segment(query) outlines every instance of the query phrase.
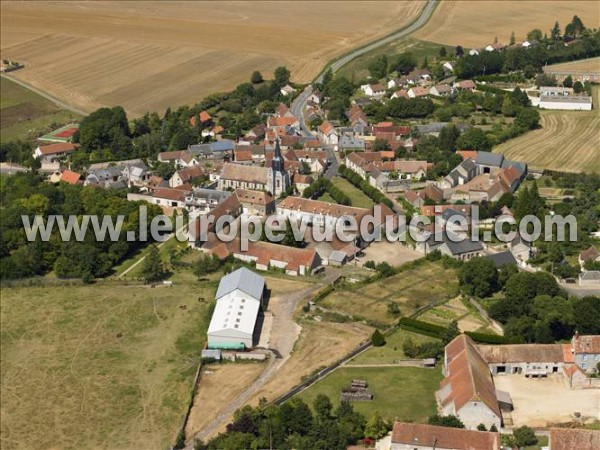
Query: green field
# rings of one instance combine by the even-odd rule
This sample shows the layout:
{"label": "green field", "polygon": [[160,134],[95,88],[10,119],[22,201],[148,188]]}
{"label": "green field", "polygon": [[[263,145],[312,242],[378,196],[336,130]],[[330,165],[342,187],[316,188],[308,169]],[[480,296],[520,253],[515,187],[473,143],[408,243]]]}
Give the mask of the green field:
{"label": "green field", "polygon": [[[350,198],[353,207],[370,208],[374,206],[374,202],[365,194],[346,180],[340,177],[335,177],[331,180],[333,185],[337,187],[342,191]],[[336,203],[330,195],[326,192],[318,199],[321,201]]]}
{"label": "green field", "polygon": [[141,284],[114,282],[99,282],[93,285],[30,287],[4,287],[1,291],[1,355],[2,359],[1,388],[1,448],[6,449],[57,448],[66,449],[125,448],[165,449],[172,443],[185,410],[208,323],[209,305],[205,300],[213,299],[220,273],[212,275],[209,281],[200,282],[188,271],[181,271],[172,276],[173,286],[152,288]]}
{"label": "green field", "polygon": [[341,389],[348,386],[353,379],[363,379],[367,381],[369,389],[374,396],[373,401],[365,402],[353,402],[354,409],[368,417],[378,410],[385,418],[406,421],[424,421],[431,415],[436,414],[436,403],[434,395],[442,378],[442,373],[438,368],[430,369],[411,367],[383,367],[361,368],[341,368],[336,370],[298,395],[311,406],[318,394],[328,395],[335,406],[339,403]]}
{"label": "green field", "polygon": [[16,139],[27,140],[36,138],[41,135],[58,127],[78,120],[81,116],[61,108],[50,101],[6,78],[1,76],[0,81],[0,141],[5,142]]}
{"label": "green field", "polygon": [[[439,52],[442,45],[441,44],[410,38],[403,38],[378,48],[370,52],[355,59],[341,68],[337,73],[355,81],[363,79],[369,76],[368,65],[377,57],[385,54],[390,62],[394,61],[395,57],[401,53],[410,52],[416,57],[418,63],[421,64],[424,58],[428,58],[430,65],[436,58],[439,59]],[[449,46],[445,46],[449,56],[453,53],[455,47]]]}
{"label": "green field", "polygon": [[386,344],[380,347],[371,347],[358,355],[349,362],[351,364],[391,364],[403,359],[408,359],[404,354],[402,346],[405,340],[410,337],[414,342],[419,343],[435,341],[436,339],[419,334],[399,329],[396,329],[395,331],[385,336]]}
{"label": "green field", "polygon": [[411,269],[404,270],[393,276],[365,285],[356,286],[350,285],[344,285],[336,289],[320,303],[323,307],[355,316],[357,318],[363,318],[385,324],[391,324],[397,319],[388,314],[388,306],[389,302],[396,302],[403,315],[407,316],[412,314],[419,308],[436,301],[453,298],[458,292],[458,283],[454,269],[445,269],[440,262],[427,262]]}

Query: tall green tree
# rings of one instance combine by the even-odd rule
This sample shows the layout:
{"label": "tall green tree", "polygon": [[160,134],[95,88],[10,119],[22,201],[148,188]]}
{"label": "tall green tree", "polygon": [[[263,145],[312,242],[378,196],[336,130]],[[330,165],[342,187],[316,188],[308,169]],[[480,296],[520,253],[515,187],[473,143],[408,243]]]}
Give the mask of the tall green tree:
{"label": "tall green tree", "polygon": [[159,250],[156,245],[152,245],[149,252],[144,259],[142,263],[142,267],[141,272],[142,278],[148,283],[159,281],[165,277],[166,273],[163,262],[161,258]]}
{"label": "tall green tree", "polygon": [[375,411],[369,419],[366,424],[365,431],[365,436],[374,439],[380,439],[388,433],[389,427],[388,425],[379,412],[380,411]]}
{"label": "tall green tree", "polygon": [[488,258],[479,257],[469,260],[460,267],[458,275],[461,289],[465,294],[482,298],[488,297],[499,290],[498,271],[492,260]]}

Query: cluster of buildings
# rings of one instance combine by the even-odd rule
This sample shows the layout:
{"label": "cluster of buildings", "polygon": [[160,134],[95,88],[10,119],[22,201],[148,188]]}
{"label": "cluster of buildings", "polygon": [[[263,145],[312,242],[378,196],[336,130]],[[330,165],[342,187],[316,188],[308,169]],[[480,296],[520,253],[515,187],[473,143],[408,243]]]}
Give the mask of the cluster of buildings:
{"label": "cluster of buildings", "polygon": [[539,96],[531,96],[529,97],[533,105],[543,109],[566,110],[571,110],[588,111],[592,109],[592,97],[587,95],[575,94],[573,88],[560,86],[553,87],[545,86],[541,86],[539,89]]}
{"label": "cluster of buildings", "polygon": [[[393,450],[498,450],[503,449],[500,432],[480,431],[414,423],[395,422],[390,438],[389,446],[378,446],[378,448]],[[548,445],[543,449],[550,450],[594,450],[600,447],[600,432],[594,430],[562,428],[550,428],[549,433]]]}
{"label": "cluster of buildings", "polygon": [[600,252],[594,245],[592,245],[578,255],[578,260],[581,270],[579,277],[579,286],[596,286],[600,285],[600,270],[588,270],[588,264],[597,266],[595,267],[600,267]]}
{"label": "cluster of buildings", "polygon": [[600,379],[588,377],[600,361],[600,336],[585,336],[575,335],[570,344],[524,344],[493,346],[489,345],[478,345],[469,337],[463,334],[456,338],[445,347],[443,366],[444,377],[436,394],[440,412],[445,415],[456,415],[468,429],[476,429],[479,424],[484,424],[488,430],[493,426],[499,430],[504,424],[503,413],[510,413],[514,408],[510,393],[496,389],[493,377],[505,374],[521,374],[526,377],[545,377],[554,373],[562,374],[570,388],[583,388],[599,385]]}

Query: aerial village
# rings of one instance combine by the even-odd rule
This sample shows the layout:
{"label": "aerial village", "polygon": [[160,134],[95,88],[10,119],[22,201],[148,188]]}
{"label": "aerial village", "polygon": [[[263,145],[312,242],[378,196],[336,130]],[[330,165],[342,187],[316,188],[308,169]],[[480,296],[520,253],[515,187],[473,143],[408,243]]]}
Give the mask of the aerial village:
{"label": "aerial village", "polygon": [[[422,67],[374,80],[353,90],[350,105],[340,117],[324,107],[330,99],[321,86],[305,88],[288,83],[280,89],[274,111],[262,114],[261,122],[234,139],[213,111],[203,110],[189,117],[189,127],[200,130],[202,139],[183,148],[161,152],[156,158],[95,162],[76,172],[70,164],[81,145],[70,141],[79,126],[73,123],[39,139],[34,154],[49,182],[127,190],[127,200],[157,205],[167,216],[209,217],[257,218],[263,223],[271,216],[280,216],[290,223],[305,220],[309,225],[302,243],[256,241],[243,248],[239,238],[224,242],[212,227],[204,240],[195,229],[188,229],[190,251],[223,261],[237,261],[237,268],[219,280],[202,356],[205,364],[262,362],[277,358],[277,315],[271,311],[270,298],[274,276],[288,276],[303,280],[328,280],[360,286],[367,281],[354,275],[354,269],[385,278],[383,265],[396,266],[408,261],[443,258],[445,264],[485,259],[495,272],[537,274],[544,271],[530,263],[539,249],[519,235],[509,242],[457,241],[448,236],[470,231],[473,226],[490,231],[499,217],[515,217],[515,211],[506,205],[491,208],[543,176],[542,171],[530,170],[525,162],[507,158],[503,154],[457,146],[460,136],[474,129],[475,122],[444,120],[401,120],[379,117],[373,111],[416,99],[429,99],[435,104],[446,98],[485,92],[486,84],[454,75],[452,61],[444,63],[442,75]],[[486,334],[475,331],[480,328],[463,329],[446,341],[437,356],[421,355],[400,362],[412,367],[442,369],[442,377],[430,399],[435,402],[438,417],[456,416],[465,428],[394,420],[389,431],[357,448],[399,449],[507,449],[499,434],[542,420],[547,411],[532,407],[547,396],[564,400],[551,404],[552,414],[567,408],[574,423],[593,418],[600,387],[600,336],[575,331],[562,343],[509,343],[497,330],[502,328],[481,306],[468,303],[474,315],[485,316]],[[396,215],[430,218],[430,225],[413,227],[424,240],[374,243],[365,240],[316,242],[310,235],[311,228],[350,217],[359,220],[368,215],[375,216],[374,227],[380,232],[400,230]],[[592,99],[567,87],[541,87],[534,93],[523,91],[533,107],[544,109],[591,110]],[[600,448],[598,431],[550,427],[544,434],[549,450]],[[600,251],[593,245],[578,254],[579,275],[561,277],[560,282],[584,289],[600,287]],[[348,379],[337,393],[343,401],[358,404],[377,401],[381,393],[373,391],[371,379]],[[442,140],[451,135],[452,158],[428,157],[416,150],[431,137]],[[333,312],[321,301],[333,288],[324,293],[312,292],[300,301],[305,313],[316,320]],[[440,337],[440,326],[403,316],[399,328]],[[321,369],[279,400],[280,404],[303,391],[348,360]],[[505,51],[498,42],[469,51],[469,55]],[[378,345],[374,336],[351,357]],[[540,42],[527,40],[514,45],[534,48]],[[173,168],[165,178],[157,168],[168,166]],[[541,380],[551,379],[553,384],[539,388]],[[492,328],[500,346],[487,336]],[[444,231],[438,240],[434,225]],[[466,220],[458,225],[454,219],[458,216]]]}

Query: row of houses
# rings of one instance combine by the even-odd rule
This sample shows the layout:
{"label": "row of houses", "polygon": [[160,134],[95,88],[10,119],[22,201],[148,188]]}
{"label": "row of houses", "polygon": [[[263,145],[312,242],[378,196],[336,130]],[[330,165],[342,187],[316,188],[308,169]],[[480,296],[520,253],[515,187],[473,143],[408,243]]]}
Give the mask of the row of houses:
{"label": "row of houses", "polygon": [[[376,447],[383,450],[498,450],[503,449],[500,432],[481,431],[414,423],[394,422],[389,445],[385,445],[381,440]],[[550,428],[548,435],[548,445],[542,448],[549,450],[597,450],[600,446],[600,431],[584,429],[564,428]]]}

